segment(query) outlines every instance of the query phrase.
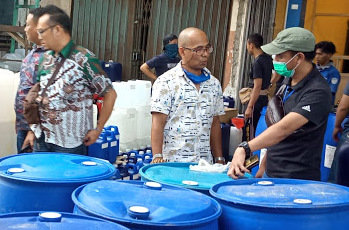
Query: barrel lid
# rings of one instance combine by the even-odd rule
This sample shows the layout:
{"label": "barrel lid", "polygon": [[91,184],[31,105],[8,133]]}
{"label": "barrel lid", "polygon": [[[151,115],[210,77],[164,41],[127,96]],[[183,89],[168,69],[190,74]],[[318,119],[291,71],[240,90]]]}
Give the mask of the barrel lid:
{"label": "barrel lid", "polygon": [[[34,230],[42,230],[46,229],[55,230],[62,230],[60,229],[71,230],[81,229],[88,230],[102,229],[119,230],[125,230],[129,228],[127,228],[115,223],[96,218],[86,216],[82,216],[69,213],[47,212],[22,212],[18,213],[15,213],[0,215],[0,222],[1,230],[19,229]],[[51,222],[55,222],[54,224]]]}
{"label": "barrel lid", "polygon": [[72,199],[77,207],[84,213],[106,219],[123,223],[133,223],[145,225],[163,225],[180,226],[207,222],[218,218],[221,213],[221,208],[217,201],[206,195],[191,190],[173,186],[159,184],[155,182],[129,181],[121,181],[103,180],[81,186],[74,191],[72,195]]}
{"label": "barrel lid", "polygon": [[216,198],[236,204],[264,207],[277,208],[315,208],[348,205],[349,203],[349,188],[334,184],[307,180],[267,178],[265,179],[253,179],[239,180],[217,184],[210,189],[210,194]]}
{"label": "barrel lid", "polygon": [[214,173],[193,171],[189,169],[189,165],[195,165],[195,163],[183,163],[171,162],[169,163],[153,164],[145,166],[141,168],[140,173],[143,179],[149,180],[157,182],[164,184],[173,185],[196,190],[208,190],[215,184],[223,182],[233,180],[225,173]]}
{"label": "barrel lid", "polygon": [[91,157],[73,154],[59,153],[32,153],[28,154],[23,154],[15,155],[0,159],[0,176],[15,179],[28,181],[65,183],[70,182],[86,182],[106,179],[114,175],[116,170],[115,167],[106,161]]}

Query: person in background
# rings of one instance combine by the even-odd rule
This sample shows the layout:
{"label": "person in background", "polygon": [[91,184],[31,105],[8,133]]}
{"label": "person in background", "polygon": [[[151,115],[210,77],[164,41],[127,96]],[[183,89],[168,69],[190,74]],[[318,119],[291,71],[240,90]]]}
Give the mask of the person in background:
{"label": "person in background", "polygon": [[[178,56],[178,38],[177,36],[173,34],[168,34],[163,40],[163,53],[154,57],[143,64],[141,65],[140,69],[145,75],[153,80],[155,80],[161,75],[170,69],[171,69],[177,65],[180,60]],[[155,74],[151,71],[154,67],[155,69]]]}
{"label": "person in background", "polygon": [[[28,132],[25,142],[33,146],[35,152],[64,152],[85,155],[87,154],[86,147],[94,143],[99,136],[112,111],[116,97],[116,93],[112,86],[111,80],[107,78],[99,63],[99,60],[88,50],[80,46],[76,46],[71,38],[71,22],[68,15],[61,9],[51,4],[43,8],[42,16],[39,18],[36,30],[40,41],[43,46],[50,51],[45,52],[39,63],[39,67],[37,76],[40,83],[40,95],[51,77],[54,77],[51,85],[47,88],[46,95],[42,98],[42,102],[39,107],[40,120],[40,124],[31,124],[32,131]],[[93,129],[93,93],[104,96],[104,103],[97,122],[97,128]]]}
{"label": "person in background", "polygon": [[179,36],[179,53],[182,59],[176,66],[159,77],[154,83],[151,104],[152,119],[151,142],[153,153],[153,163],[158,163],[166,161],[177,162],[198,162],[201,158],[211,163],[213,162],[212,153],[216,163],[224,163],[224,158],[222,153],[221,134],[219,115],[224,114],[223,97],[220,82],[213,76],[207,68],[208,59],[213,50],[209,42],[205,32],[197,28],[190,27],[183,30]]}
{"label": "person in background", "polygon": [[242,142],[236,150],[228,172],[228,175],[235,179],[249,171],[244,165],[245,158],[252,152],[259,150],[263,148],[267,148],[267,152],[262,161],[256,177],[263,177],[286,178],[316,180],[320,180],[320,167],[324,136],[326,129],[328,116],[331,109],[331,91],[326,81],[321,75],[312,61],[315,55],[315,37],[311,32],[303,28],[297,27],[293,27],[281,31],[274,40],[270,43],[261,47],[264,52],[270,55],[275,55],[273,63],[274,69],[278,74],[285,77],[285,89],[283,92],[283,104],[285,115],[282,119],[269,127],[261,134],[249,142]]}
{"label": "person in background", "polygon": [[332,104],[336,103],[334,102],[335,98],[339,83],[340,83],[340,76],[339,71],[335,68],[331,59],[333,55],[336,51],[336,47],[335,46],[332,42],[327,41],[323,41],[318,43],[315,45],[315,56],[316,66],[319,71],[324,78],[325,78],[329,85],[331,89],[332,97]]}
{"label": "person in background", "polygon": [[36,82],[37,70],[40,58],[41,58],[45,51],[45,49],[41,46],[41,42],[38,37],[38,34],[36,30],[37,23],[42,11],[41,8],[37,8],[30,10],[26,20],[25,32],[26,34],[27,40],[33,43],[33,48],[24,59],[21,66],[20,73],[20,80],[15,100],[16,125],[17,139],[17,151],[21,153],[21,150],[26,148],[28,152],[32,148],[29,146],[23,145],[25,139],[30,128],[28,124],[23,115],[23,103],[25,98],[29,91]]}
{"label": "person in background", "polygon": [[349,154],[348,152],[340,152],[336,150],[339,150],[342,144],[349,141],[349,120],[346,121],[343,128],[341,124],[349,113],[349,82],[348,82],[343,92],[343,94],[337,109],[336,114],[336,118],[334,126],[333,135],[332,135],[334,140],[338,142],[338,143],[334,156],[329,176],[328,181],[329,182],[340,184],[339,182],[342,180],[343,175],[340,174],[338,168],[339,160],[342,156],[339,155],[342,154]]}
{"label": "person in background", "polygon": [[250,79],[248,87],[252,89],[251,95],[244,114],[245,119],[252,118],[252,124],[255,129],[256,127],[263,107],[268,105],[268,100],[267,91],[270,85],[270,83],[273,66],[272,58],[268,55],[264,53],[261,47],[263,44],[263,37],[259,34],[253,34],[248,37],[246,46],[249,54],[254,57],[254,62],[250,74]]}

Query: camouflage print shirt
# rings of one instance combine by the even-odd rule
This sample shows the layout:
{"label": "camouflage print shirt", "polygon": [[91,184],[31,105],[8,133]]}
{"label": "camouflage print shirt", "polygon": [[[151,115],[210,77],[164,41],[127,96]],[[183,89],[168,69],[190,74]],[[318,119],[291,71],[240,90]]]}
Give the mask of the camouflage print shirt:
{"label": "camouflage print shirt", "polygon": [[[163,157],[167,160],[177,162],[198,162],[200,157],[212,163],[212,158],[210,146],[210,134],[213,117],[224,113],[223,99],[221,86],[219,81],[211,75],[209,80],[201,83],[198,91],[193,82],[185,75],[180,62],[177,66],[161,75],[154,83],[152,94],[151,111],[162,113],[168,115],[167,121],[164,128]],[[205,72],[210,73],[205,67]]]}
{"label": "camouflage print shirt", "polygon": [[40,81],[41,94],[62,58],[65,57],[66,59],[54,79],[53,84],[49,86],[45,97],[40,108],[40,117],[41,121],[40,125],[32,125],[31,128],[38,139],[44,131],[46,143],[52,143],[65,148],[73,148],[82,144],[84,137],[89,130],[93,129],[93,94],[95,93],[102,96],[113,87],[111,82],[101,68],[98,59],[88,50],[82,47],[74,45],[73,41],[70,41],[61,51],[56,57],[53,51],[49,51],[44,54],[40,62],[38,72],[38,81]]}

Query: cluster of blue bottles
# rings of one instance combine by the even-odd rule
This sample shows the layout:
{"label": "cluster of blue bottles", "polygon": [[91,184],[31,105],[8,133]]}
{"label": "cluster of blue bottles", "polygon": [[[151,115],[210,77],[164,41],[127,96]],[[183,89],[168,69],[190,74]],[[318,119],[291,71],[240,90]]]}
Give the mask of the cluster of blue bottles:
{"label": "cluster of blue bottles", "polygon": [[135,175],[139,173],[140,168],[151,163],[152,159],[152,151],[150,146],[146,147],[148,148],[144,148],[137,150],[132,150],[128,149],[124,152],[120,153],[120,154],[117,161],[117,168],[119,171],[122,179],[123,178],[129,176],[129,180],[133,180],[134,176]]}
{"label": "cluster of blue bottles", "polygon": [[113,164],[116,160],[116,159],[119,154],[119,139],[120,135],[117,126],[108,126],[104,128],[96,142],[88,147],[88,156],[99,158],[107,160],[111,163]]}

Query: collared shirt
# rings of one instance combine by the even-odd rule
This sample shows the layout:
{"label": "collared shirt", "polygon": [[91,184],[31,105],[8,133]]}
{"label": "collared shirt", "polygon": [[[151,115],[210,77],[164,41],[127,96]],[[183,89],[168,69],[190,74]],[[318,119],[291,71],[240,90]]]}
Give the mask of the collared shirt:
{"label": "collared shirt", "polygon": [[23,103],[25,98],[29,91],[36,81],[37,69],[40,59],[45,51],[42,47],[37,47],[39,46],[34,45],[33,49],[30,51],[23,61],[21,66],[20,73],[20,81],[17,92],[15,100],[15,105],[14,105],[16,116],[16,131],[23,130],[30,130],[29,126],[23,115]]}
{"label": "collared shirt", "polygon": [[[198,91],[193,82],[185,75],[180,62],[177,66],[161,75],[155,82],[153,86],[151,106],[151,111],[162,113],[168,115],[167,121],[164,128],[163,156],[165,160],[180,162],[198,162],[200,157],[212,163],[212,158],[210,146],[210,134],[213,117],[219,115],[224,114],[223,98],[220,83],[216,78],[211,75],[210,79],[200,84],[200,88]],[[207,68],[203,69],[210,74]]]}
{"label": "collared shirt", "polygon": [[267,157],[267,167],[266,171],[268,176],[272,177],[301,179],[320,180],[320,171],[321,157],[323,145],[323,141],[329,113],[331,109],[331,94],[329,86],[314,65],[312,71],[303,79],[294,86],[290,86],[291,78],[286,78],[284,82],[288,85],[288,91],[285,90],[285,100],[284,105],[285,113],[295,112],[305,117],[308,121],[304,126],[295,131],[279,143],[273,146],[268,148]]}
{"label": "collared shirt", "polygon": [[112,88],[112,84],[99,65],[98,59],[88,50],[82,47],[74,45],[73,41],[70,41],[61,51],[56,57],[53,50],[46,52],[40,62],[38,73],[38,81],[40,81],[41,94],[62,58],[65,57],[66,59],[54,79],[53,84],[48,87],[46,95],[40,107],[40,117],[41,121],[40,125],[32,125],[32,129],[38,139],[41,135],[42,130],[45,135],[45,142],[55,144],[67,148],[75,148],[83,143],[83,139],[87,132],[93,128],[93,94],[95,93],[102,96]]}

